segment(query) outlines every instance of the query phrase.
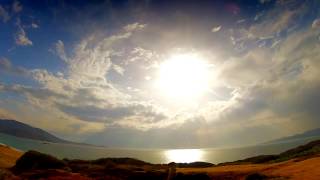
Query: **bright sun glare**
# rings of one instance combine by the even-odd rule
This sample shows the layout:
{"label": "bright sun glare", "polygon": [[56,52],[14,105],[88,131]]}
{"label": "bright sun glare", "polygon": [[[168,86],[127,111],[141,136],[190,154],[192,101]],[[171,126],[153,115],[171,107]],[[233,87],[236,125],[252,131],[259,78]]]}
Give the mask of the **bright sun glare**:
{"label": "bright sun glare", "polygon": [[177,149],[173,150],[167,150],[165,153],[166,157],[168,162],[172,162],[187,163],[199,161],[203,161],[203,151],[202,151],[199,149]]}
{"label": "bright sun glare", "polygon": [[209,83],[209,67],[207,63],[199,56],[195,54],[178,54],[172,56],[166,61],[160,65],[159,73],[158,75],[157,86],[164,95],[177,99],[186,99],[184,100],[193,99],[199,97],[205,93],[208,89]]}

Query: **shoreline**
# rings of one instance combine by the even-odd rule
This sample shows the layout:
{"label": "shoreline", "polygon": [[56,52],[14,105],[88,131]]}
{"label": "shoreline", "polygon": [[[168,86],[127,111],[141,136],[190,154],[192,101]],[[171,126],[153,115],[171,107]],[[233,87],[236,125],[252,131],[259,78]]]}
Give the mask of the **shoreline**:
{"label": "shoreline", "polygon": [[[148,162],[155,164],[160,164],[169,163],[173,161],[169,159],[167,151],[174,150],[172,149],[167,150],[141,149],[122,149],[97,147],[77,145],[64,144],[54,143],[43,144],[43,141],[37,141],[29,139],[19,138],[12,136],[8,135],[0,136],[0,142],[1,142],[22,151],[34,150],[55,156],[59,158],[78,159],[92,160],[105,157],[129,157],[142,160]],[[192,160],[187,160],[187,162],[201,161],[216,164],[227,162],[230,162],[255,156],[265,154],[277,154],[284,151],[297,146],[301,144],[305,144],[306,141],[302,141],[296,143],[272,146],[243,147],[234,149],[207,149],[199,149],[202,157],[198,159]],[[60,149],[65,149],[61,152]]]}
{"label": "shoreline", "polygon": [[203,162],[183,163],[154,164],[131,158],[102,158],[94,160],[68,159],[59,159],[53,156],[34,151],[28,151],[23,154],[5,145],[0,147],[10,151],[6,155],[9,157],[12,153],[17,152],[21,155],[11,162],[11,167],[8,166],[3,170],[11,176],[24,179],[31,179],[34,177],[39,177],[55,179],[62,179],[66,177],[73,179],[157,179],[208,179],[246,179],[251,177],[270,178],[287,178],[297,180],[304,176],[311,180],[315,177],[320,177],[320,173],[311,167],[320,167],[320,139],[276,155],[256,156],[241,160],[216,164]]}

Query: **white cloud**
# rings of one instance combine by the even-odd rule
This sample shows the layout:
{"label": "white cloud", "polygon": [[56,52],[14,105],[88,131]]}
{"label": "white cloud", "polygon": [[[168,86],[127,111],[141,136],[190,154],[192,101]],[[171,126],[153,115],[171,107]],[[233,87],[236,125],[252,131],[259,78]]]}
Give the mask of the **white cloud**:
{"label": "white cloud", "polygon": [[31,27],[35,29],[39,28],[39,25],[33,22],[31,25]]}
{"label": "white cloud", "polygon": [[237,20],[236,23],[239,24],[246,22],[246,19],[239,19],[241,20]]}
{"label": "white cloud", "polygon": [[130,53],[129,57],[127,58],[126,59],[124,63],[126,65],[133,65],[137,66],[142,67],[147,70],[150,69],[157,67],[159,63],[160,59],[160,55],[154,51],[152,50],[139,47],[135,47]]}
{"label": "white cloud", "polygon": [[[123,75],[124,68],[112,62],[113,55],[118,53],[115,48],[118,43],[124,42],[131,37],[133,32],[126,31],[118,34],[98,39],[93,36],[83,39],[74,49],[71,56],[67,57],[64,50],[64,45],[62,41],[58,41],[55,45],[55,52],[59,55],[61,59],[65,59],[67,68],[65,72],[60,72],[56,75],[42,69],[36,69],[29,71],[33,78],[39,83],[41,88],[28,88],[19,86],[14,88],[7,87],[5,91],[13,91],[16,93],[25,95],[33,106],[40,106],[45,111],[49,111],[48,107],[54,112],[65,119],[71,118],[75,121],[92,122],[101,123],[101,126],[113,124],[127,124],[123,122],[129,122],[133,128],[150,128],[167,118],[166,114],[155,105],[141,100],[133,99],[130,94],[123,92],[120,84],[111,83],[108,76],[109,70],[114,70]],[[137,28],[129,28],[133,31]]]}
{"label": "white cloud", "polygon": [[125,71],[126,70],[122,67],[118,65],[114,64],[113,63],[113,68],[118,74],[123,75]]}
{"label": "white cloud", "polygon": [[124,27],[124,30],[128,32],[132,32],[132,31],[144,29],[146,26],[146,24],[134,23],[132,24],[130,24]]}
{"label": "white cloud", "polygon": [[312,28],[319,28],[320,26],[320,17],[319,19],[315,19],[312,24]]}
{"label": "white cloud", "polygon": [[59,56],[60,59],[66,62],[68,61],[67,54],[66,56],[65,49],[63,41],[59,40],[54,44],[54,50],[49,49],[51,50],[49,51],[51,51]]}
{"label": "white cloud", "polygon": [[261,81],[265,78],[270,75],[270,69],[272,66],[273,61],[272,60],[272,55],[270,51],[266,48],[254,48],[246,54],[241,57],[233,57],[221,65],[218,70],[219,78],[217,79],[223,79],[223,82],[232,87],[243,87],[254,84]]}
{"label": "white cloud", "polygon": [[20,27],[19,25],[18,30],[15,35],[15,42],[17,45],[24,46],[30,46],[34,43],[27,37],[27,35],[25,31],[22,27]]}
{"label": "white cloud", "polygon": [[[265,37],[272,36],[286,29],[294,22],[294,19],[295,15],[300,11],[295,11],[279,9],[276,9],[271,12],[265,15],[264,18],[265,20],[258,24],[256,24],[250,27],[249,32],[255,36],[256,37]],[[278,11],[283,11],[280,15]]]}
{"label": "white cloud", "polygon": [[222,26],[216,26],[218,27],[213,27],[211,31],[212,32],[216,32],[220,31],[220,30]]}
{"label": "white cloud", "polygon": [[[319,52],[319,44],[316,39],[318,32],[316,19],[311,28],[288,32],[288,28],[295,24],[295,17],[299,16],[299,11],[293,11],[289,8],[284,10],[280,9],[272,10],[261,16],[248,28],[242,27],[252,22],[252,20],[240,25],[242,28],[230,30],[233,44],[247,50],[232,54],[231,49],[225,48],[223,53],[230,54],[227,58],[217,58],[217,64],[214,69],[220,76],[214,84],[218,84],[193,112],[187,112],[183,109],[173,113],[162,107],[163,98],[159,100],[154,97],[155,92],[145,87],[153,83],[147,79],[154,79],[154,68],[166,54],[161,54],[163,50],[185,41],[181,41],[180,31],[162,31],[159,36],[149,36],[157,39],[146,40],[148,36],[140,33],[135,34],[135,30],[142,30],[147,25],[136,23],[130,24],[122,28],[119,32],[109,36],[99,35],[95,33],[76,44],[72,51],[66,53],[63,41],[59,40],[55,45],[55,52],[65,63],[65,68],[58,73],[52,73],[42,69],[31,70],[32,77],[37,81],[39,86],[33,88],[21,86],[10,87],[2,85],[0,89],[24,95],[33,106],[41,109],[41,117],[50,116],[66,126],[67,131],[79,129],[83,132],[98,131],[108,127],[122,127],[147,131],[160,129],[164,133],[164,127],[188,132],[182,133],[183,137],[191,132],[191,139],[201,135],[199,139],[217,137],[222,134],[252,130],[256,127],[277,128],[285,128],[284,122],[297,129],[307,129],[308,124],[299,128],[295,119],[301,118],[314,123],[318,114],[314,107],[319,107],[317,92],[319,92]],[[2,60],[2,71],[11,72],[16,68],[7,60]],[[190,119],[194,119],[193,126],[201,123],[201,127],[184,127]],[[226,95],[220,99],[218,87],[222,89]],[[221,26],[212,28],[212,32],[217,32],[221,30]],[[216,51],[211,49],[210,45],[202,47],[208,51]],[[265,140],[274,135],[265,133]],[[263,40],[264,47],[256,46]],[[198,40],[192,42],[197,45],[202,41]],[[284,36],[280,35],[282,31],[287,32]],[[63,127],[55,127],[62,132]],[[210,55],[208,61],[214,61]],[[201,52],[201,45],[196,51]],[[252,137],[251,142],[257,141]],[[208,37],[211,32],[207,30]],[[122,75],[118,76],[115,72]]]}

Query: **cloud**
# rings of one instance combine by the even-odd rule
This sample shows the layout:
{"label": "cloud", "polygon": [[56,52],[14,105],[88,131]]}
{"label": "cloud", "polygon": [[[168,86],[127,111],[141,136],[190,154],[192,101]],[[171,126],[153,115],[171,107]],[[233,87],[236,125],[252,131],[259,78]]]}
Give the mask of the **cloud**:
{"label": "cloud", "polygon": [[[11,99],[3,98],[0,102],[0,107],[6,108],[6,111],[14,112],[14,116],[9,116],[13,119],[29,124],[33,126],[42,128],[51,132],[58,133],[60,136],[71,140],[70,137],[75,136],[81,137],[84,134],[88,134],[100,131],[104,129],[104,125],[100,123],[80,121],[70,116],[66,115],[62,113],[49,103],[50,98],[38,99],[33,98],[31,94],[35,94],[36,89],[32,89],[35,93],[29,94],[26,92],[24,93],[25,88],[31,89],[26,87],[16,87],[5,85],[0,85],[0,94],[6,93],[7,90],[10,94],[14,93],[16,99]],[[27,101],[18,100],[22,97],[27,99]],[[67,132],[73,132],[71,134]]]}
{"label": "cloud", "polygon": [[271,71],[270,69],[272,65],[272,56],[270,50],[266,48],[254,48],[249,52],[241,57],[235,57],[231,58],[227,61],[221,65],[218,73],[219,79],[223,79],[223,80],[228,86],[235,87],[242,87],[254,84],[262,80],[270,75]]}
{"label": "cloud", "polygon": [[35,29],[39,28],[39,25],[33,22],[31,25],[31,27]]}
{"label": "cloud", "polygon": [[150,123],[159,121],[164,119],[167,117],[161,113],[156,111],[153,106],[148,106],[141,104],[130,103],[125,105],[120,105],[113,107],[98,107],[94,105],[88,106],[76,105],[78,106],[68,106],[64,104],[59,104],[57,107],[66,113],[74,116],[85,121],[96,122],[102,122],[112,124],[116,123],[131,117],[136,117],[134,118],[138,119],[138,123],[133,125],[138,127],[139,123],[143,124],[143,121],[147,122],[149,121]]}
{"label": "cloud", "polygon": [[113,68],[118,74],[123,75],[125,71],[126,70],[122,67],[118,65],[114,64],[113,63]]}
{"label": "cloud", "polygon": [[134,23],[133,24],[129,24],[124,27],[124,30],[128,32],[132,32],[132,31],[144,29],[146,26],[146,24]]}
{"label": "cloud", "polygon": [[10,20],[10,18],[9,14],[6,10],[1,4],[0,7],[0,17],[4,23],[5,23]]}
{"label": "cloud", "polygon": [[53,50],[51,49],[48,50],[58,55],[60,59],[64,61],[65,62],[69,61],[68,60],[67,56],[65,52],[65,49],[63,41],[59,40],[54,44],[54,48]]}
{"label": "cloud", "polygon": [[[286,10],[281,14],[281,15],[276,12],[271,12],[265,15],[263,18],[267,20],[261,22],[261,23],[251,26],[249,30],[251,34],[252,34],[257,37],[260,37],[271,36],[280,32],[287,29],[291,24],[295,22],[294,19],[298,11]],[[276,11],[278,10],[273,10]]]}
{"label": "cloud", "polygon": [[[27,97],[27,100],[34,106],[41,107],[45,111],[49,111],[49,109],[58,114],[66,119],[71,119],[83,122],[100,123],[104,128],[104,124],[117,124],[123,126],[129,126],[133,128],[146,129],[153,127],[156,124],[168,118],[166,114],[155,105],[145,101],[133,99],[130,94],[122,90],[121,85],[112,83],[109,79],[109,73],[114,70],[123,75],[124,68],[112,62],[115,55],[119,54],[116,48],[118,43],[125,43],[133,34],[133,32],[140,28],[136,23],[132,26],[126,26],[126,31],[113,35],[102,38],[97,38],[96,36],[92,36],[85,38],[78,44],[74,48],[70,56],[66,55],[63,42],[59,40],[55,45],[55,51],[66,63],[66,71],[55,74],[43,69],[39,69],[27,70],[31,77],[38,83],[39,87],[28,87],[20,85],[11,86],[7,85],[2,85],[1,91],[15,93]],[[3,60],[3,69],[7,71],[12,71],[16,68],[7,60]]]}
{"label": "cloud", "polygon": [[[137,74],[133,72],[138,70],[135,69],[141,67],[144,69],[147,70],[155,69],[159,64],[161,60],[159,53],[156,52],[150,49],[139,47],[135,47],[130,51],[128,56],[123,63],[126,65],[131,67],[132,72],[131,74]],[[130,70],[130,69],[128,68],[127,70],[130,75]]]}
{"label": "cloud", "polygon": [[20,25],[18,28],[18,30],[15,35],[15,42],[17,45],[24,46],[31,46],[33,43],[27,36],[25,31],[24,30]]}
{"label": "cloud", "polygon": [[[285,127],[289,129],[286,133],[299,132],[319,126],[318,120],[320,115],[316,109],[319,105],[317,100],[320,86],[320,76],[319,72],[320,64],[318,61],[320,54],[316,49],[319,49],[318,35],[319,31],[315,28],[305,27],[297,31],[290,32],[285,37],[277,37],[277,41],[271,41],[271,49],[267,47],[250,47],[246,52],[232,56],[228,59],[221,63],[217,69],[219,75],[218,79],[222,81],[224,85],[232,89],[231,98],[223,101],[212,102],[208,103],[207,109],[202,109],[201,113],[206,120],[210,120],[211,126],[214,127],[212,131],[216,131],[220,123],[225,125],[221,130],[228,126],[235,131],[239,131],[239,127],[249,130],[250,129],[263,127],[269,129],[264,136],[250,141],[263,141],[267,136],[272,139],[271,129],[281,129]],[[210,131],[206,134],[211,137],[214,133]],[[247,134],[244,132],[239,132],[239,136]],[[245,36],[244,40],[248,40],[248,36]],[[258,38],[269,39],[264,36]],[[257,33],[261,30],[257,28]],[[282,135],[278,134],[275,138]]]}
{"label": "cloud", "polygon": [[[150,148],[154,147],[163,148],[183,148],[187,147],[194,148],[204,147],[204,144],[209,141],[209,137],[204,137],[199,134],[198,130],[209,126],[202,118],[187,119],[184,124],[172,124],[169,126],[153,128],[141,131],[140,129],[132,128],[131,127],[115,125],[107,127],[105,130],[87,137],[86,142],[90,142],[98,144],[108,144],[114,147],[133,147]],[[98,137],[106,137],[104,138],[96,138]]]}
{"label": "cloud", "polygon": [[220,31],[220,30],[222,26],[216,26],[218,27],[213,27],[211,31],[212,32],[216,32]]}
{"label": "cloud", "polygon": [[239,19],[241,20],[237,20],[236,23],[239,24],[246,22],[246,19]]}
{"label": "cloud", "polygon": [[66,113],[74,116],[80,119],[86,121],[105,122],[113,122],[121,119],[128,116],[131,116],[135,113],[129,108],[124,107],[120,107],[112,108],[113,107],[105,108],[101,108],[94,106],[75,106],[77,107],[68,106],[61,104],[57,106],[59,107],[59,109]]}
{"label": "cloud", "polygon": [[312,24],[312,28],[316,28],[320,27],[320,19],[315,19]]}
{"label": "cloud", "polygon": [[4,58],[1,58],[0,60],[0,64],[1,70],[9,70],[11,67],[11,63],[8,59]]}
{"label": "cloud", "polygon": [[49,100],[53,97],[62,99],[67,97],[62,95],[45,88],[35,88],[27,86],[25,86],[17,84],[12,85],[0,84],[0,91],[8,92],[29,96],[27,97],[38,99],[43,101],[45,100]]}
{"label": "cloud", "polygon": [[[320,55],[320,53],[315,50],[319,45],[316,40],[317,33],[310,31],[305,32],[298,32],[293,35],[282,43],[281,50],[274,54],[274,58],[278,60],[269,65],[272,69],[271,70],[270,76],[264,76],[265,78],[264,85],[257,86],[260,88],[253,88],[254,92],[258,92],[269,91],[268,96],[260,95],[262,94],[252,95],[254,94],[248,95],[250,97],[263,98],[265,103],[269,100],[275,101],[264,109],[271,109],[273,112],[289,114],[294,114],[294,112],[310,112],[310,114],[317,114],[315,110],[311,112],[312,109],[318,105],[311,99],[316,99],[316,93],[320,86],[320,80],[318,71],[316,69],[320,68],[320,64],[316,60]],[[295,89],[295,91],[290,91],[290,89]],[[286,107],[283,109],[280,107]],[[313,117],[319,116],[317,115]],[[298,88],[303,87],[305,88]]]}
{"label": "cloud", "polygon": [[12,113],[5,109],[0,108],[0,119],[16,119],[16,116]]}
{"label": "cloud", "polygon": [[305,18],[303,17],[309,16],[309,13],[313,6],[311,2],[304,3],[297,1],[277,1],[272,9],[265,11],[260,12],[254,17],[254,21],[247,26],[230,30],[230,38],[236,52],[239,53],[247,53],[251,48],[260,47],[270,47],[274,48],[278,43],[282,41],[282,38],[289,35],[294,32],[298,29],[301,28]]}
{"label": "cloud", "polygon": [[14,1],[13,6],[12,4],[12,8],[13,12],[17,13],[21,11],[22,11],[23,7],[19,1]]}
{"label": "cloud", "polygon": [[[133,23],[112,31],[93,32],[76,43],[65,47],[64,41],[60,40],[54,44],[54,52],[65,62],[59,72],[54,72],[44,69],[36,69],[24,70],[30,75],[33,86],[5,84],[0,85],[1,94],[10,95],[20,98],[22,106],[17,111],[27,115],[27,121],[40,123],[46,121],[41,126],[50,128],[51,123],[53,131],[67,134],[74,131],[84,133],[93,132],[97,133],[89,141],[123,146],[131,145],[173,147],[192,146],[193,141],[197,147],[224,145],[225,143],[242,145],[271,139],[317,126],[319,114],[316,108],[320,106],[318,102],[319,82],[319,40],[319,31],[316,19],[304,23],[310,25],[306,28],[300,26],[299,20],[306,15],[304,8],[291,8],[277,2],[273,8],[258,15],[256,19],[248,17],[246,23],[238,24],[236,28],[221,32],[221,26],[212,28],[214,32],[220,32],[213,37],[207,26],[202,30],[207,34],[184,34],[179,25],[173,27],[160,25]],[[217,78],[209,92],[195,108],[174,107],[159,96],[157,90],[150,88],[152,82],[144,79],[153,79],[158,66],[177,46],[186,46],[186,49],[205,54],[205,59],[213,63]],[[0,73],[19,74],[18,68],[7,59],[0,59]],[[36,109],[38,116],[32,115],[32,109]],[[217,38],[221,41],[214,41],[210,38]],[[216,58],[215,54],[224,54]],[[190,27],[190,32],[197,30]],[[260,132],[256,137],[251,135]],[[230,41],[222,41],[230,37]],[[148,27],[147,31],[140,31]],[[197,28],[204,27],[192,25]],[[3,100],[1,106],[5,106]]]}
{"label": "cloud", "polygon": [[21,67],[16,67],[12,65],[10,61],[6,58],[2,58],[4,57],[0,58],[0,72],[2,72],[15,75],[20,75],[24,76],[29,74],[29,72],[25,69]]}

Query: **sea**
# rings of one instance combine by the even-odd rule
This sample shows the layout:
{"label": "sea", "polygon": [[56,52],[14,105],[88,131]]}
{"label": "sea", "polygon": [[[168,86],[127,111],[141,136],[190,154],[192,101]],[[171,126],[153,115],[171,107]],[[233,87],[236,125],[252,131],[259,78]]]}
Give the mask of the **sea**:
{"label": "sea", "polygon": [[190,149],[143,149],[121,148],[114,148],[85,145],[71,144],[53,143],[21,138],[0,133],[0,143],[7,145],[22,151],[34,150],[54,156],[61,159],[65,158],[70,159],[77,159],[90,160],[109,157],[126,157],[133,158],[156,164],[163,164],[172,162],[181,163],[198,162],[196,161],[208,162],[216,164],[224,162],[229,162],[254,156],[261,155],[277,154],[289,149],[305,144],[311,141],[320,139],[320,136],[316,136],[288,141],[272,144],[265,144],[250,146],[230,148],[212,148]]}

